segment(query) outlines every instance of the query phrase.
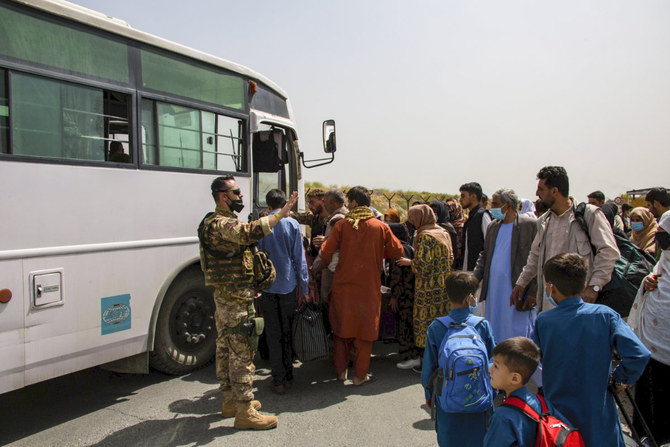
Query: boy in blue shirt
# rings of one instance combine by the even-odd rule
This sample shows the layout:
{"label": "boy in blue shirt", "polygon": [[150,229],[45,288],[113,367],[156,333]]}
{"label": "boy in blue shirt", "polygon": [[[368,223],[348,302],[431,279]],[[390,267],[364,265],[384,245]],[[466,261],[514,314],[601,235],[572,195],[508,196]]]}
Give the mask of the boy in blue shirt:
{"label": "boy in blue shirt", "polygon": [[[536,369],[540,359],[540,350],[530,339],[523,337],[515,337],[505,340],[497,345],[493,351],[493,364],[490,369],[491,384],[493,388],[503,391],[507,397],[517,397],[529,405],[538,415],[542,413],[541,403],[535,394],[531,393],[525,386]],[[499,406],[494,412],[488,430],[484,439],[484,447],[526,446],[531,447],[535,445],[539,424],[517,409],[504,406]],[[569,421],[553,407],[550,402],[546,402],[549,413],[569,426]]]}
{"label": "boy in blue shirt", "polygon": [[[543,268],[545,283],[545,296],[556,308],[539,313],[532,338],[542,352],[542,378],[544,395],[581,433],[588,447],[625,447],[616,405],[612,396],[608,391],[608,385],[611,379],[620,392],[640,377],[648,361],[650,353],[619,314],[603,305],[585,303],[579,295],[586,287],[587,263],[579,254],[565,253],[556,256],[547,261]],[[622,359],[612,372],[612,356],[615,351]]]}
{"label": "boy in blue shirt", "polygon": [[[451,446],[456,447],[478,447],[483,446],[483,440],[486,432],[487,420],[490,410],[477,413],[448,413],[442,410],[438,404],[436,411],[436,427],[438,443],[441,447]],[[476,306],[475,295],[479,282],[472,273],[458,271],[449,275],[445,281],[445,288],[448,298],[451,303],[451,311],[449,315],[455,322],[460,323],[466,322]],[[431,406],[431,391],[429,390],[432,373],[438,366],[438,351],[448,329],[440,322],[436,320],[428,327],[427,338],[422,367],[422,384],[425,390],[426,405]],[[490,325],[485,319],[474,327],[481,337],[487,349],[487,355],[490,360],[495,343]]]}

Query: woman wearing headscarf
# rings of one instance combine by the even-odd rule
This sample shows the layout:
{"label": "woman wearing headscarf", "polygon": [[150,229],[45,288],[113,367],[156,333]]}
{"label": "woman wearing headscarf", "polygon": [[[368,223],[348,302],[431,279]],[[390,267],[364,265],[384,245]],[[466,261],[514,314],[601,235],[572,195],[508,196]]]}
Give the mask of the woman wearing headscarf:
{"label": "woman wearing headscarf", "polygon": [[[645,278],[633,305],[628,322],[643,343],[651,352],[651,357],[644,372],[636,384],[635,400],[658,445],[663,445],[670,442],[670,408],[667,404],[670,400],[670,385],[668,381],[670,374],[670,214],[666,214],[660,218],[654,240],[661,251],[661,256],[652,273]],[[634,424],[639,433],[643,429],[637,417]]]}
{"label": "woman wearing headscarf", "polygon": [[452,243],[452,247],[457,246],[458,240],[458,235],[454,227],[450,221],[450,215],[448,206],[443,201],[433,200],[428,204],[435,214],[436,220],[437,225],[441,227],[446,230],[449,234]]}
{"label": "woman wearing headscarf", "polygon": [[[399,361],[396,366],[401,369],[408,369],[419,366],[422,350],[416,347],[414,340],[413,319],[414,295],[415,277],[411,265],[403,266],[396,264],[395,260],[389,260],[389,273],[390,305],[398,314],[398,323]],[[404,251],[403,257],[411,260],[414,256],[414,249],[409,243],[409,234],[405,225],[398,223],[389,223],[390,230],[402,244]]]}
{"label": "woman wearing headscarf", "polygon": [[535,219],[537,218],[536,214],[535,213],[536,210],[535,205],[531,200],[527,199],[521,199],[520,203],[520,207],[519,214],[526,215]]}
{"label": "woman wearing headscarf", "polygon": [[424,348],[426,343],[426,332],[429,325],[437,318],[448,314],[450,309],[444,286],[446,277],[452,272],[453,252],[450,237],[444,229],[437,225],[434,211],[427,205],[424,204],[410,207],[408,214],[408,219],[416,228],[416,233],[413,244],[415,252],[414,260],[404,257],[395,262],[403,267],[411,265],[415,275],[415,289],[413,315],[414,339],[417,347]]}
{"label": "woman wearing headscarf", "polygon": [[655,247],[656,247],[654,238],[658,228],[658,225],[652,213],[645,207],[636,207],[631,211],[630,216],[632,232],[630,239],[637,247],[653,255],[655,254]]}
{"label": "woman wearing headscarf", "polygon": [[449,221],[455,229],[457,235],[456,242],[458,243],[452,245],[454,256],[454,261],[452,266],[454,270],[459,269],[462,264],[462,260],[463,250],[462,246],[463,242],[463,230],[466,219],[465,219],[462,207],[457,199],[450,199],[446,201],[447,208],[449,211]]}
{"label": "woman wearing headscarf", "polygon": [[384,222],[387,223],[400,223],[400,218],[399,214],[397,210],[390,208],[392,209],[388,209],[384,215]]}

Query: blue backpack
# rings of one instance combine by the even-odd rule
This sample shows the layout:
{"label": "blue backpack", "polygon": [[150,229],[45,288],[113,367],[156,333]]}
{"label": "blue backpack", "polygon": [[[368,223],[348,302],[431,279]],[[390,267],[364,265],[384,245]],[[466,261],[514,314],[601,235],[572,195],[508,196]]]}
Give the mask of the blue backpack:
{"label": "blue backpack", "polygon": [[458,323],[448,316],[436,319],[446,327],[447,331],[438,351],[438,366],[433,375],[432,386],[433,406],[438,405],[444,412],[471,413],[477,413],[491,409],[493,405],[493,393],[490,383],[489,366],[487,348],[480,334],[474,328],[483,321],[481,317],[469,316],[465,323]]}

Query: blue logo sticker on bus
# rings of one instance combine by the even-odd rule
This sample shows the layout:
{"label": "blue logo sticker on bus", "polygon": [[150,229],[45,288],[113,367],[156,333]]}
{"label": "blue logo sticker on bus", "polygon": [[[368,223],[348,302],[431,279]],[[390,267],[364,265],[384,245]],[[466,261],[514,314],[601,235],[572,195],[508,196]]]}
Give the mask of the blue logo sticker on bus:
{"label": "blue logo sticker on bus", "polygon": [[101,298],[101,334],[103,335],[130,329],[131,327],[131,317],[130,294],[108,297]]}

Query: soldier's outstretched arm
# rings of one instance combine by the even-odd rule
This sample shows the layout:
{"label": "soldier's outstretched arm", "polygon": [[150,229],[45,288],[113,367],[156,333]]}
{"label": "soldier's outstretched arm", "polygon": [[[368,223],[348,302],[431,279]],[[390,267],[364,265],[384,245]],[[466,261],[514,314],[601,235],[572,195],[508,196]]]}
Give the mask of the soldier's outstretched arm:
{"label": "soldier's outstretched arm", "polygon": [[236,243],[242,245],[249,245],[256,242],[272,232],[272,228],[283,218],[289,216],[291,208],[296,204],[298,197],[297,192],[293,192],[285,205],[279,212],[270,216],[262,217],[258,220],[246,223],[231,219],[222,221],[217,229],[221,237],[224,241]]}

